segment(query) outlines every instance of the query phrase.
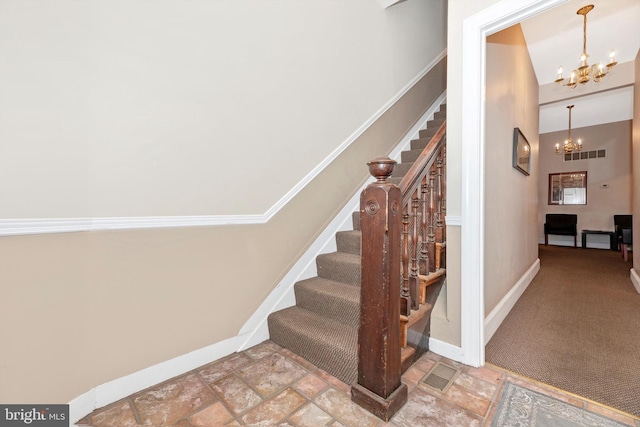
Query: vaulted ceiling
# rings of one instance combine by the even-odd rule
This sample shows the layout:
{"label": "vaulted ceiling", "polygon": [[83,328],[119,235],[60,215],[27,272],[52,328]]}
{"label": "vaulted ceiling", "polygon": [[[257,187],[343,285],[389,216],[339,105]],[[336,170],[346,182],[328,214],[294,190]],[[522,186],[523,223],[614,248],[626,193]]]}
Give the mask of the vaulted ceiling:
{"label": "vaulted ceiling", "polygon": [[[567,104],[575,104],[572,114],[572,128],[631,119],[633,112],[633,85],[622,74],[626,75],[640,48],[640,0],[570,0],[563,4],[522,22],[522,28],[538,82],[541,87],[540,133],[566,129],[568,124]],[[615,49],[618,66],[598,84],[591,82],[573,89],[555,84],[557,69],[562,65],[565,78],[578,66],[583,46],[583,16],[576,14],[577,10],[589,4],[596,6],[587,14],[587,52],[590,56],[589,63],[608,62],[610,49]]]}

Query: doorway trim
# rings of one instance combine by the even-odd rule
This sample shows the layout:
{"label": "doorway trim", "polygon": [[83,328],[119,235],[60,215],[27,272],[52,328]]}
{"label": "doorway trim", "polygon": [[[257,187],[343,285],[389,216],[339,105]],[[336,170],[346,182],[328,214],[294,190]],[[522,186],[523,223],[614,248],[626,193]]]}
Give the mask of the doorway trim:
{"label": "doorway trim", "polygon": [[462,168],[461,179],[461,214],[462,220],[461,237],[461,336],[462,362],[472,366],[483,366],[485,361],[484,326],[484,210],[485,196],[484,192],[485,122],[485,82],[486,60],[486,38],[490,35],[565,2],[569,0],[503,0],[463,20],[462,25],[462,69],[471,70],[478,70],[474,78],[467,78],[462,81],[461,115],[461,141],[464,141],[464,147],[461,151]]}

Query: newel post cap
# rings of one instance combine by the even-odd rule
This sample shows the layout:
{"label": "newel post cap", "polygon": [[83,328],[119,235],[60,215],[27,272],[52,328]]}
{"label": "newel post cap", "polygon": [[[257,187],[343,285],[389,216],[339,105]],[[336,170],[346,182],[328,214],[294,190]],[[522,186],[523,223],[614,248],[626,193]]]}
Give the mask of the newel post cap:
{"label": "newel post cap", "polygon": [[386,182],[387,178],[392,174],[394,167],[397,163],[396,161],[384,156],[381,156],[374,159],[367,163],[369,167],[369,171],[371,175],[375,177],[379,183]]}

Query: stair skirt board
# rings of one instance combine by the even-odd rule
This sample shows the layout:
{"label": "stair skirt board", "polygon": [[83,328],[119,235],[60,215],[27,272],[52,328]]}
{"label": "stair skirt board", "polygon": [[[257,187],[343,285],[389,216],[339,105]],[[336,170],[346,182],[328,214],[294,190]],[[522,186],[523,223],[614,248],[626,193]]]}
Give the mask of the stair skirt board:
{"label": "stair skirt board", "polygon": [[[335,233],[335,251],[316,255],[316,270],[317,276],[299,281],[294,286],[296,305],[272,312],[268,317],[269,336],[273,342],[295,353],[348,384],[354,383],[357,379],[358,358],[357,349],[360,303],[359,305],[361,274],[361,233],[359,229],[359,210],[352,212],[353,231],[342,230]],[[431,307],[434,305],[440,285],[435,285],[434,291],[420,318],[405,334],[409,334],[408,344],[416,350],[412,357],[418,358],[428,349]],[[420,153],[421,149],[410,149],[412,144],[421,144],[415,140],[407,145],[409,149],[401,152],[402,162],[393,178],[400,179]],[[447,116],[444,104],[431,120],[427,120],[427,129],[418,130],[418,136],[424,136],[433,128],[439,128]]]}

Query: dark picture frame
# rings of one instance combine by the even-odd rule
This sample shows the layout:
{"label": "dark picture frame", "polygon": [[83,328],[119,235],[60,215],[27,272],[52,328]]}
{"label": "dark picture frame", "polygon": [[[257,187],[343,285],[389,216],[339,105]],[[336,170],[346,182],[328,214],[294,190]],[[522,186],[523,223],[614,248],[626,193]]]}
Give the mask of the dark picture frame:
{"label": "dark picture frame", "polygon": [[587,171],[577,171],[571,172],[555,173],[549,174],[548,205],[587,205]]}
{"label": "dark picture frame", "polygon": [[531,148],[526,138],[520,129],[516,127],[513,133],[513,167],[528,177],[530,173]]}

